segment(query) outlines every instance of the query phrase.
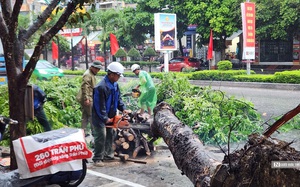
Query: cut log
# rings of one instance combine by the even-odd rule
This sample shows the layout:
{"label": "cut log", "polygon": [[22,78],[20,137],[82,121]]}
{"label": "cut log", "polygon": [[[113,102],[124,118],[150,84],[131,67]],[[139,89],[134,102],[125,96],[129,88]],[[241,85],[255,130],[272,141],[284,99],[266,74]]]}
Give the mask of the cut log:
{"label": "cut log", "polygon": [[130,133],[125,130],[122,130],[122,134],[124,138],[128,141],[133,141],[134,139],[134,135]]}
{"label": "cut log", "polygon": [[115,143],[118,147],[119,146],[123,143],[121,140],[117,139],[116,141],[115,139]]}
{"label": "cut log", "polygon": [[123,137],[119,137],[119,139],[122,143],[127,141],[126,140],[124,137]]}
{"label": "cut log", "polygon": [[202,143],[189,127],[178,120],[178,119],[174,114],[172,109],[167,103],[163,102],[155,106],[154,113],[154,122],[151,128],[152,134],[155,136],[162,137],[169,148],[173,156],[175,162],[179,170],[189,178],[195,186],[209,186],[210,176],[210,169],[212,166],[210,159]]}
{"label": "cut log", "polygon": [[130,147],[128,142],[123,142],[121,145],[123,148],[124,149],[126,150],[130,148],[128,147]]}
{"label": "cut log", "polygon": [[135,148],[139,147],[140,143],[140,140],[137,135],[133,129],[130,129],[130,131],[134,136]]}
{"label": "cut log", "polygon": [[129,155],[127,154],[120,154],[116,156],[119,157],[121,161],[125,162],[129,159]]}
{"label": "cut log", "polygon": [[146,152],[146,155],[150,156],[151,154],[151,152],[149,148],[147,139],[143,136],[141,134],[141,141],[143,144],[143,146]]}
{"label": "cut log", "polygon": [[136,157],[141,149],[143,149],[143,147],[141,144],[140,146],[136,147],[133,152],[132,157],[132,158],[136,158]]}
{"label": "cut log", "polygon": [[136,163],[147,164],[147,162],[142,160],[133,159],[129,158],[129,155],[127,154],[119,154],[114,156],[118,157],[122,162],[130,161]]}

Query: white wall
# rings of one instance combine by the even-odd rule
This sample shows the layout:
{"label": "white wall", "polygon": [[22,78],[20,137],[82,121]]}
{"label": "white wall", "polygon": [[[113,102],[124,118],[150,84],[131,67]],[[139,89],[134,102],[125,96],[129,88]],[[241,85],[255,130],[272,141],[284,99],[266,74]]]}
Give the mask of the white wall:
{"label": "white wall", "polygon": [[229,45],[227,49],[226,48],[225,52],[232,52],[236,53],[237,44],[239,41],[239,37],[237,37],[232,40],[232,45]]}
{"label": "white wall", "polygon": [[3,48],[1,40],[0,41],[0,54],[4,54]]}

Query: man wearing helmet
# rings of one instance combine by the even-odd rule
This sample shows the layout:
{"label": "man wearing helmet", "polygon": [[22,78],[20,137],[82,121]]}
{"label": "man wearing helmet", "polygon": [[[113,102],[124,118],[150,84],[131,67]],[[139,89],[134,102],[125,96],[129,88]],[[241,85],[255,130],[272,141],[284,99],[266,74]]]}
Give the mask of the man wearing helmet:
{"label": "man wearing helmet", "polygon": [[94,155],[92,159],[94,163],[94,165],[100,167],[104,166],[103,160],[110,160],[114,158],[114,152],[112,148],[114,129],[112,128],[106,128],[106,125],[111,125],[116,114],[117,109],[126,114],[128,112],[121,98],[120,90],[117,82],[124,72],[124,67],[118,62],[113,62],[108,65],[107,70],[107,75],[94,87],[93,92],[93,104],[92,115],[93,133],[95,145],[94,150]]}
{"label": "man wearing helmet", "polygon": [[156,106],[157,100],[156,90],[152,79],[150,75],[145,71],[140,69],[140,66],[137,64],[133,64],[131,67],[132,72],[139,77],[139,85],[135,88],[138,89],[141,91],[141,95],[140,95],[138,104],[141,108],[141,112],[139,113],[143,114],[146,108],[149,115],[152,115],[152,111],[155,106]]}

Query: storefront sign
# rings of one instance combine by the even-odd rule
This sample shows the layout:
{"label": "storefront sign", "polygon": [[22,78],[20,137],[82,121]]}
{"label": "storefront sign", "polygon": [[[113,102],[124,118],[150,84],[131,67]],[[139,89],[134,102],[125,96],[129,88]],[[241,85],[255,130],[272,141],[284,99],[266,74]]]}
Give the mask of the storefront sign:
{"label": "storefront sign", "polygon": [[81,36],[82,30],[82,28],[74,28],[72,29],[63,29],[59,31],[59,34],[66,37],[79,36]]}

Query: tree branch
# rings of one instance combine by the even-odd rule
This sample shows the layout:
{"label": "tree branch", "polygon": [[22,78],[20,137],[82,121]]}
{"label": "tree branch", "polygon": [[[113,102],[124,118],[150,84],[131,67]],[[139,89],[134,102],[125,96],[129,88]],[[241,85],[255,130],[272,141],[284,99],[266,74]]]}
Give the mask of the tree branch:
{"label": "tree branch", "polygon": [[[60,1],[61,0],[53,0],[42,13],[42,14],[38,16],[37,20],[31,25],[27,31],[22,37],[23,38],[19,40],[25,41],[29,38],[45,23],[52,13],[52,12],[56,7]],[[68,10],[69,4],[74,4],[73,1],[66,6],[68,6],[67,8]]]}
{"label": "tree branch", "polygon": [[[35,67],[36,63],[39,58],[39,57],[42,52],[43,47],[49,42],[65,24],[68,20],[69,16],[74,12],[72,11],[76,8],[76,4],[72,1],[70,2],[69,2],[64,12],[59,19],[55,24],[55,25],[48,30],[43,34],[41,36],[39,40],[34,49],[34,51],[31,58],[26,66],[24,72],[23,70],[23,75],[24,79],[29,79]],[[27,38],[32,30],[25,34],[24,38]],[[40,24],[39,28],[41,26]]]}

